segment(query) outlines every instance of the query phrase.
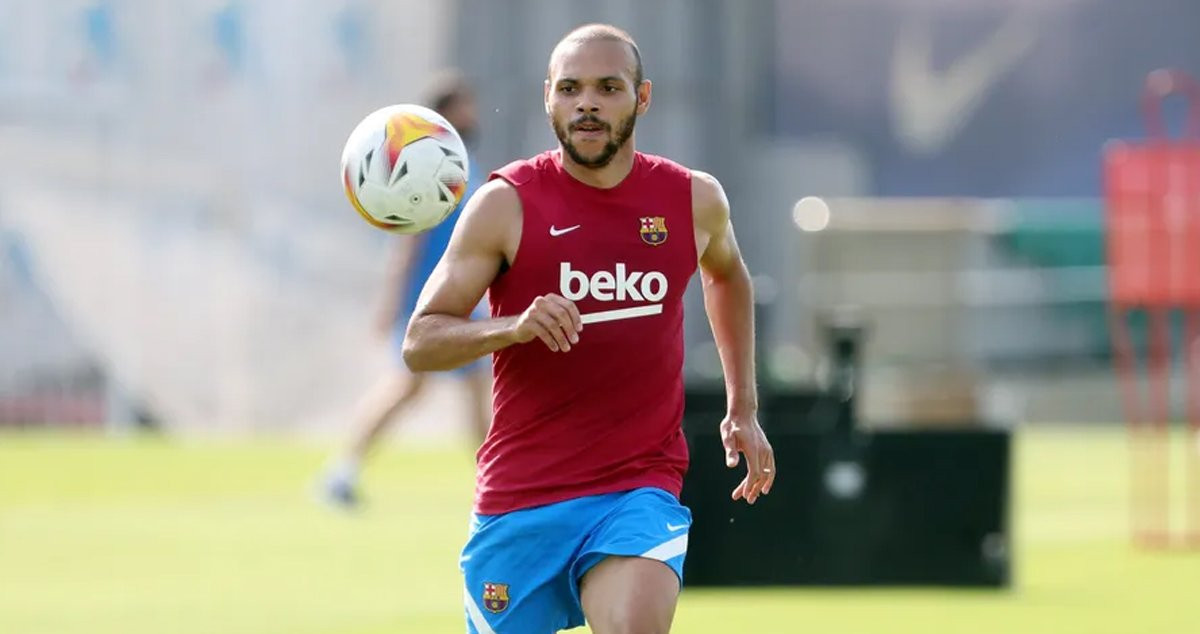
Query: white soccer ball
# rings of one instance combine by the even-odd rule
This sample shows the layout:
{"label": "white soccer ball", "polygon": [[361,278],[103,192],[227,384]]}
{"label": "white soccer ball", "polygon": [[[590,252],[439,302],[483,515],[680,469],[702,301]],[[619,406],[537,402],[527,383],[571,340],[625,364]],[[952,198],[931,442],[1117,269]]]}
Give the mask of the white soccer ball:
{"label": "white soccer ball", "polygon": [[346,142],[341,159],[342,181],[351,206],[372,226],[394,233],[413,234],[431,229],[447,218],[463,199],[467,189],[469,166],[466,148],[458,133],[446,119],[432,110],[418,105],[403,104],[385,107],[370,114],[357,125]]}

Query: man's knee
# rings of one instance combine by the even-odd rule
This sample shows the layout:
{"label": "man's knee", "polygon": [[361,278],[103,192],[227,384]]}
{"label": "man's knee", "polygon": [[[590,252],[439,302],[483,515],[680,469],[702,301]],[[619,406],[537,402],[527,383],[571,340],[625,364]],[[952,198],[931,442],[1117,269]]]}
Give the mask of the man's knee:
{"label": "man's knee", "polygon": [[396,372],[389,376],[388,393],[388,400],[394,403],[409,400],[416,397],[423,388],[426,381],[426,375],[419,373],[412,373]]}

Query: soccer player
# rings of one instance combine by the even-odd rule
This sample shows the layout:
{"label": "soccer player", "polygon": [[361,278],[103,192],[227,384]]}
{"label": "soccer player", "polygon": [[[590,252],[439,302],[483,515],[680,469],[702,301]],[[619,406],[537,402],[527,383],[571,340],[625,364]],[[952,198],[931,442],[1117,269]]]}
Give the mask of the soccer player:
{"label": "soccer player", "polygon": [[[421,288],[442,256],[463,206],[462,204],[443,223],[422,235],[397,237],[390,255],[383,295],[375,327],[380,334],[391,339],[396,358],[395,367],[379,379],[362,398],[348,445],[332,460],[322,479],[321,492],[326,501],[340,507],[351,508],[360,503],[359,478],[365,461],[385,430],[418,398],[427,382],[425,373],[408,372],[400,358],[400,349],[408,319],[413,313]],[[425,90],[424,104],[443,115],[458,132],[468,146],[472,144],[478,126],[477,105],[472,87],[462,74],[452,69],[436,74]],[[481,442],[489,424],[490,374],[486,360],[480,360],[457,371],[466,387],[472,430]],[[463,205],[480,184],[471,173]],[[487,315],[480,309],[479,317]]]}
{"label": "soccer player", "polygon": [[[423,290],[403,346],[404,361],[416,372],[453,369],[490,353],[494,364],[494,422],[477,456],[477,485],[469,537],[461,555],[469,632],[543,634],[588,624],[596,634],[668,632],[675,611],[691,515],[678,499],[689,457],[681,423],[683,408],[683,298],[686,285],[698,267],[702,273],[705,303],[724,369],[729,411],[720,426],[727,466],[734,467],[744,457],[748,472],[731,496],[751,504],[770,491],[776,473],[773,452],[756,418],[752,285],[732,230],[727,199],[715,178],[634,149],[634,124],[651,105],[651,83],[645,78],[638,48],[627,33],[609,25],[587,25],[570,32],[552,50],[544,92],[545,109],[560,147],[499,169],[468,203],[447,250]],[[492,318],[470,319],[470,311],[488,291]]]}

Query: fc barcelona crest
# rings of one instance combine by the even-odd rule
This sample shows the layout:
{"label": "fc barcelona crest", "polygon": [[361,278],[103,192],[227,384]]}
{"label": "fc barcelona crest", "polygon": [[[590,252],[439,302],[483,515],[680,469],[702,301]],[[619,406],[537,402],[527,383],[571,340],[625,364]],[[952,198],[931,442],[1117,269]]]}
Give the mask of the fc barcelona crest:
{"label": "fc barcelona crest", "polygon": [[499,613],[504,611],[509,605],[508,584],[502,584],[485,582],[483,592],[483,602],[485,609],[493,613]]}
{"label": "fc barcelona crest", "polygon": [[640,233],[641,237],[644,242],[653,246],[659,245],[665,242],[668,236],[668,231],[665,222],[665,218],[660,216],[652,217],[640,217]]}

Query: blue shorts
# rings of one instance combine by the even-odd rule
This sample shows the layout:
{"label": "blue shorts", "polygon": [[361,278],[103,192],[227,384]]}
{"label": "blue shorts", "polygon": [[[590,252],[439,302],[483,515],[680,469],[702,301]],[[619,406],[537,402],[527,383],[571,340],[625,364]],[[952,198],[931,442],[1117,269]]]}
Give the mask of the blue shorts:
{"label": "blue shorts", "polygon": [[585,625],[578,584],[585,573],[609,555],[638,556],[662,561],[678,575],[681,583],[692,513],[672,495],[658,488],[641,488],[630,491],[585,497],[500,515],[472,516],[469,538],[459,563],[465,579],[464,599],[468,628],[470,634],[547,634]]}

